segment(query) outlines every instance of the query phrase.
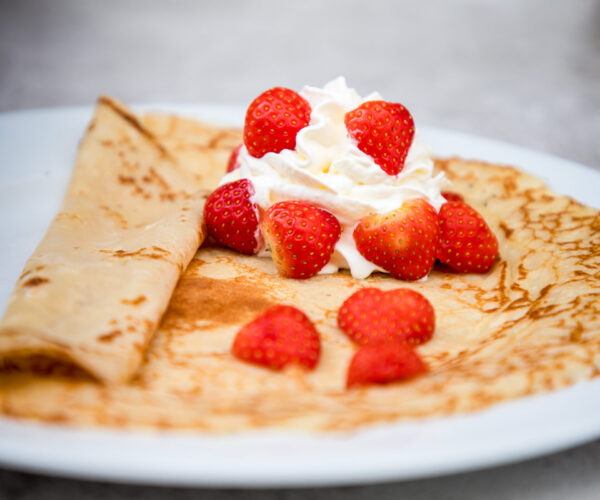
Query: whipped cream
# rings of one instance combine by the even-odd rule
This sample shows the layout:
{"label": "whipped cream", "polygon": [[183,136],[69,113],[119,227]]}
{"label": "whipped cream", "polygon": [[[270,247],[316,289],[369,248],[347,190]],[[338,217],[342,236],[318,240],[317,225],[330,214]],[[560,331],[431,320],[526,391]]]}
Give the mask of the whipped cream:
{"label": "whipped cream", "polygon": [[300,93],[309,103],[312,110],[309,125],[299,131],[296,137],[296,149],[266,154],[261,158],[254,158],[243,145],[238,157],[240,167],[224,176],[220,185],[244,178],[251,180],[255,189],[255,202],[264,210],[277,201],[296,199],[309,201],[333,213],[340,222],[342,233],[329,263],[319,273],[333,273],[341,269],[349,269],[353,277],[363,279],[375,271],[385,271],[365,259],[356,248],[352,234],[359,219],[373,213],[385,213],[399,208],[405,200],[412,198],[424,198],[438,211],[445,200],[440,193],[447,181],[443,173],[433,176],[433,161],[429,148],[420,143],[416,133],[401,172],[393,177],[380,168],[371,157],[358,149],[356,141],[349,136],[344,123],[345,114],[367,101],[383,99],[378,93],[373,93],[362,99],[355,90],[348,87],[343,77],[339,77],[320,88],[305,86]]}

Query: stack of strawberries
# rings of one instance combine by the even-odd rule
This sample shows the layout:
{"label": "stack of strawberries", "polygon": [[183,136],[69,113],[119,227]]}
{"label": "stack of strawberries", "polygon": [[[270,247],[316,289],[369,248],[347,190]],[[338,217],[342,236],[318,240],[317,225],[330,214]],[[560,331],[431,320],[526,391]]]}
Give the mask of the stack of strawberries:
{"label": "stack of strawberries", "polygon": [[[397,209],[388,213],[367,215],[357,222],[353,234],[357,250],[366,259],[401,280],[417,280],[428,275],[437,259],[457,272],[487,273],[498,257],[498,242],[482,216],[455,193],[442,193],[447,200],[438,213],[424,198],[408,199]],[[208,197],[205,208],[205,218],[208,234],[221,244],[248,255],[255,254],[267,243],[280,274],[288,278],[305,279],[314,276],[329,262],[341,233],[340,223],[330,211],[304,200],[287,200],[274,203],[263,214],[253,200],[254,190],[251,180],[242,179],[221,186]],[[398,289],[385,292],[374,288],[366,288],[350,296],[338,311],[338,326],[354,341],[362,346],[351,361],[346,385],[389,381],[416,375],[424,371],[425,366],[411,346],[430,339],[434,328],[434,312],[430,303],[421,295],[409,289]],[[291,306],[280,305],[271,309],[241,329],[233,345],[233,353],[239,358],[280,370],[292,362],[313,370],[318,361],[320,350],[319,336],[311,321],[299,310]],[[383,101],[368,101],[347,113],[344,120],[349,136],[355,140],[358,148],[369,156],[389,175],[396,175],[401,171],[414,136],[414,122],[408,110],[400,104]],[[252,102],[247,111],[244,129],[244,143],[250,155],[259,158],[270,152],[278,153],[284,149],[295,149],[297,132],[309,124],[311,112],[310,104],[293,90],[277,87],[263,93]],[[233,151],[228,167],[228,172],[238,167],[237,156],[241,146]]]}

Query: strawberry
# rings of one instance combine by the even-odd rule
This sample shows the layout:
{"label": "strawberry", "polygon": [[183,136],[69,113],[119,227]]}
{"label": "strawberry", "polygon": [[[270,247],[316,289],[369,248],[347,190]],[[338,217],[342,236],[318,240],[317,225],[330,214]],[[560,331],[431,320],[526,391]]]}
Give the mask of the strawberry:
{"label": "strawberry", "polygon": [[331,213],[308,202],[292,200],[279,202],[270,206],[265,213],[262,224],[263,233],[271,248],[274,261],[280,273],[286,277],[302,279],[308,278],[318,273],[329,261],[336,243],[340,237],[341,229],[338,220]]}
{"label": "strawberry", "polygon": [[448,201],[457,201],[464,202],[464,197],[460,194],[455,192],[447,191],[442,191],[441,193],[444,198]]}
{"label": "strawberry", "polygon": [[254,188],[249,179],[241,179],[221,186],[211,193],[207,199],[204,210],[204,216],[208,234],[214,238],[221,244],[248,255],[256,253],[262,245],[262,239],[259,226],[259,213],[257,205],[253,202]]}
{"label": "strawberry", "polygon": [[435,262],[438,233],[437,212],[428,202],[421,198],[406,200],[399,209],[383,214],[372,214],[360,219],[354,230],[353,235],[359,253],[369,261],[389,272],[394,278],[406,280],[417,280],[427,275]]}
{"label": "strawberry", "polygon": [[238,161],[239,153],[243,145],[244,144],[241,144],[232,150],[228,163],[226,172],[228,173],[238,168],[239,168],[240,165]]}
{"label": "strawberry", "polygon": [[345,114],[345,124],[350,136],[357,141],[357,145],[360,150],[372,157],[376,164],[380,166],[388,175],[397,175],[403,168],[406,157],[414,136],[414,121],[408,110],[402,104],[383,101],[368,101]]}
{"label": "strawberry", "polygon": [[299,130],[307,126],[310,120],[311,108],[307,101],[296,92],[286,88],[276,87],[264,92],[251,103],[246,114],[244,130],[244,142],[250,155],[259,158],[270,152],[278,153],[284,149],[294,149],[296,144],[296,136]]}
{"label": "strawberry", "polygon": [[439,213],[440,236],[437,257],[442,263],[448,265],[458,272],[465,272],[485,273],[490,270],[498,256],[498,241],[481,215],[474,209],[466,203],[458,201],[454,201],[443,204]]}
{"label": "strawberry", "polygon": [[433,307],[427,299],[418,292],[405,288],[401,288],[385,291],[373,287],[361,289],[350,296],[342,305],[339,310],[337,319],[339,327],[353,340],[361,345],[400,340],[413,344],[420,344],[426,342],[432,337],[435,326],[435,315]]}
{"label": "strawberry", "polygon": [[427,367],[412,347],[401,341],[396,341],[370,345],[362,346],[354,355],[350,363],[347,374],[347,388],[359,385],[374,383],[380,384],[414,377],[427,371]]}
{"label": "strawberry", "polygon": [[272,369],[279,370],[290,364],[297,364],[313,370],[318,362],[320,351],[320,340],[319,335],[312,322],[303,312],[292,306],[284,305],[274,305],[252,321],[243,326],[236,335],[232,348],[232,354],[242,360],[265,366]]}

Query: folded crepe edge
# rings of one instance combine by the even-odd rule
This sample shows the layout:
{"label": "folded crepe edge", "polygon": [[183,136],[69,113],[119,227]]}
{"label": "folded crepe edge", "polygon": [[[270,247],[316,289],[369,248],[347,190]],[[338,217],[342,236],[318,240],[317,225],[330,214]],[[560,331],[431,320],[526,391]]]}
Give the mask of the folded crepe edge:
{"label": "folded crepe edge", "polygon": [[[68,346],[61,345],[42,338],[43,332],[21,328],[0,327],[3,337],[0,341],[0,372],[32,372],[37,374],[58,375],[67,375],[73,378],[94,378],[95,368],[79,358]],[[1,344],[14,339],[18,337],[15,345],[6,347]]]}
{"label": "folded crepe edge", "polygon": [[[120,101],[108,95],[100,95],[97,100],[97,106],[104,105],[110,108],[119,115],[142,135],[161,152],[162,155],[176,161],[170,153],[152,132],[146,127],[142,123],[135,114],[134,114]],[[95,118],[93,118],[88,127],[87,131],[90,131],[95,126]]]}

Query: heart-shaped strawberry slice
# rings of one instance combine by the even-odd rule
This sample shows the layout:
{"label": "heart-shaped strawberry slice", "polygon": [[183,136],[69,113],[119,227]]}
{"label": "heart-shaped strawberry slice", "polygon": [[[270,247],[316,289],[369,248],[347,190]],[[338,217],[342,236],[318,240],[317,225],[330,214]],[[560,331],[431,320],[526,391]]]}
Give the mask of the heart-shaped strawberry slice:
{"label": "heart-shaped strawberry slice", "polygon": [[204,210],[204,217],[208,234],[221,244],[231,248],[241,253],[250,255],[257,253],[263,245],[263,238],[260,231],[259,222],[259,210],[254,198],[255,191],[251,181],[247,179],[240,179],[221,186],[211,193],[207,199]]}
{"label": "heart-shaped strawberry slice", "polygon": [[288,278],[306,279],[316,275],[329,261],[334,251],[335,245],[340,238],[341,230],[339,222],[333,214],[317,206],[302,200],[288,200],[273,204],[268,208],[263,217],[262,226],[265,238],[271,248],[273,259],[280,273]]}
{"label": "heart-shaped strawberry slice", "polygon": [[441,208],[439,214],[439,241],[437,251],[437,258],[444,264],[448,265],[458,272],[463,273],[486,273],[492,268],[498,257],[498,240],[480,213],[468,204],[460,201],[447,201]]}
{"label": "heart-shaped strawberry slice", "polygon": [[396,175],[403,169],[406,158],[414,137],[414,122],[410,113],[402,104],[383,101],[368,101],[345,114],[345,125],[350,136],[357,141],[357,147],[363,152],[371,156],[377,165],[389,175]]}
{"label": "heart-shaped strawberry slice", "polygon": [[296,137],[298,132],[310,123],[311,108],[308,102],[300,95],[293,90],[281,87],[275,87],[264,92],[253,101],[247,110],[243,134],[246,147],[251,156],[259,158],[270,152],[278,153],[285,149],[294,149],[296,145]]}
{"label": "heart-shaped strawberry slice", "polygon": [[347,374],[347,387],[350,388],[358,385],[377,384],[383,384],[415,377],[426,372],[427,367],[418,354],[412,347],[401,341],[395,341],[379,344],[362,346],[355,354],[350,363]]}
{"label": "heart-shaped strawberry slice", "polygon": [[433,307],[425,297],[416,291],[405,288],[401,288],[385,291],[370,287],[359,290],[352,295],[343,303],[338,312],[338,325],[352,340],[362,345],[379,343],[399,340],[412,344],[421,344],[427,341],[432,337],[435,326],[435,315]]}
{"label": "heart-shaped strawberry slice", "polygon": [[320,356],[320,340],[319,335],[314,325],[304,313],[295,307],[287,305],[275,305],[241,328],[236,337],[232,346],[232,353],[239,359],[276,370],[280,370],[292,363],[308,369],[314,369]]}
{"label": "heart-shaped strawberry slice", "polygon": [[383,214],[373,213],[360,219],[353,232],[353,236],[358,252],[369,261],[389,272],[396,279],[411,281],[420,279],[428,275],[435,262],[439,231],[437,211],[423,198],[414,198],[406,201],[397,209]]}

